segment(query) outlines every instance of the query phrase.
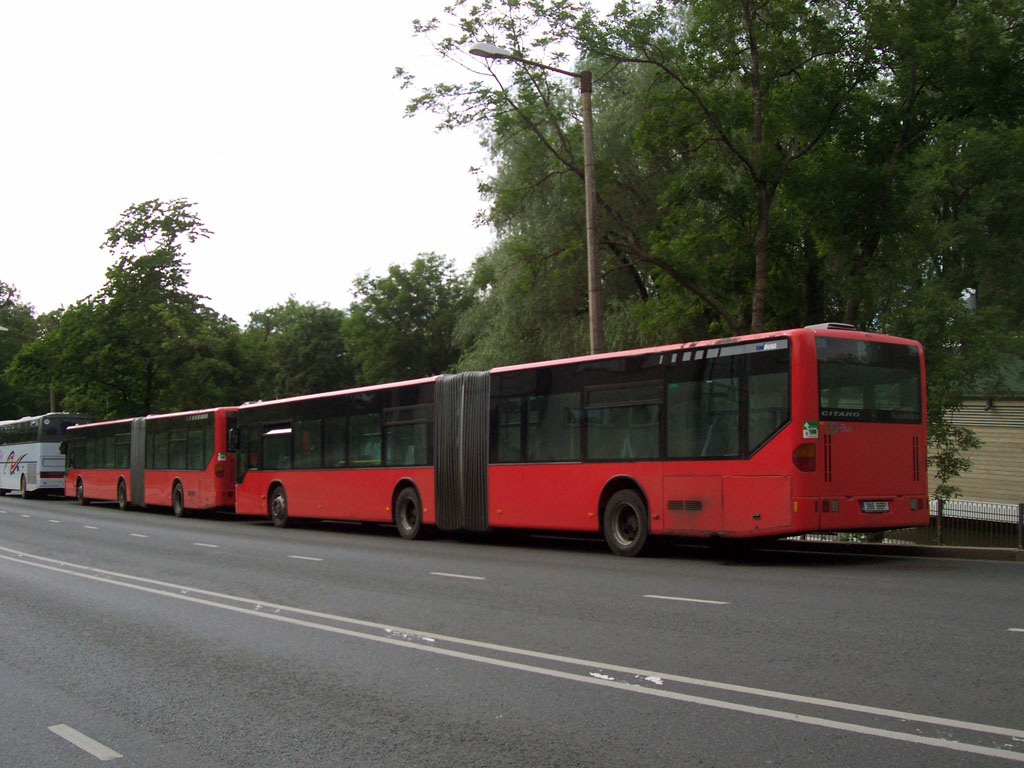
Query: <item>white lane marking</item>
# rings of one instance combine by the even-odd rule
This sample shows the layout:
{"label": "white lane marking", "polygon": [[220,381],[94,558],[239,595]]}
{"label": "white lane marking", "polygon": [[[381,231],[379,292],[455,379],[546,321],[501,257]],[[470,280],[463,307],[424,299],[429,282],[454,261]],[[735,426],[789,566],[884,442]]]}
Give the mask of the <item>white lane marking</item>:
{"label": "white lane marking", "polygon": [[51,519],[47,522],[54,523],[59,523],[62,521],[54,519]]}
{"label": "white lane marking", "polygon": [[[0,550],[14,556],[0,555],[0,559],[88,580],[194,603],[245,615],[455,658],[573,681],[600,685],[636,693],[793,722],[964,752],[1003,758],[1024,763],[1024,753],[992,748],[946,739],[930,737],[754,706],[652,688],[631,682],[591,677],[587,674],[568,672],[440,647],[427,646],[391,636],[387,637],[284,615],[280,611],[354,625],[388,633],[401,633],[413,636],[428,634],[433,642],[445,642],[536,659],[623,673],[635,679],[666,681],[872,715],[1024,740],[1023,730],[787,693],[591,661],[497,644],[400,628],[384,624],[225,594],[66,562],[0,546]],[[243,603],[238,607],[191,594]],[[125,579],[140,583],[129,583],[117,579]]]}
{"label": "white lane marking", "polygon": [[1013,632],[1024,633],[1024,628],[1009,628],[1009,630],[1007,631]]}
{"label": "white lane marking", "polygon": [[107,761],[123,757],[121,754],[65,724],[60,724],[47,728],[52,732],[101,761]]}
{"label": "white lane marking", "polygon": [[730,602],[713,600],[682,597],[659,595],[651,594],[647,594],[642,596],[651,599],[697,603],[715,605],[729,605]]}
{"label": "white lane marking", "polygon": [[470,580],[477,580],[482,581],[487,578],[478,576],[441,572],[430,572],[430,575],[441,577]]}
{"label": "white lane marking", "polygon": [[85,525],[84,528],[92,530],[97,530],[99,529],[95,526],[89,525]]}
{"label": "white lane marking", "polygon": [[319,562],[323,561],[323,558],[303,556],[292,555],[287,556],[291,559],[295,559],[299,560]]}
{"label": "white lane marking", "polygon": [[208,548],[220,548],[220,545],[205,543],[197,542],[193,542],[193,546]]}
{"label": "white lane marking", "polygon": [[135,533],[131,533],[128,535],[132,537],[143,538],[148,538],[148,535],[141,534]]}
{"label": "white lane marking", "polygon": [[20,516],[23,518],[29,519],[33,516],[26,514],[21,514]]}

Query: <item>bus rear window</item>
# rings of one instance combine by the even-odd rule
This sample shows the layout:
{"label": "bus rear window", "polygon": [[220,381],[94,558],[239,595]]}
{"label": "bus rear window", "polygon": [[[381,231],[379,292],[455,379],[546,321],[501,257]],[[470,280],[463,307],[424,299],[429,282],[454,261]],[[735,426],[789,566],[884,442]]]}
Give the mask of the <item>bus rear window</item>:
{"label": "bus rear window", "polygon": [[820,418],[824,420],[901,423],[920,423],[922,418],[921,399],[921,367],[917,348],[913,346],[842,338],[817,337]]}

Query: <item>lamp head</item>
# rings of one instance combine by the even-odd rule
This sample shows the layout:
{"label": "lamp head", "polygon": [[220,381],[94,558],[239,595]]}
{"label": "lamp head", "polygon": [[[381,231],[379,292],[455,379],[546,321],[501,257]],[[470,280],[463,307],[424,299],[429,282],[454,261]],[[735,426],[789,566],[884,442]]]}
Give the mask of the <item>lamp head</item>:
{"label": "lamp head", "polygon": [[469,53],[483,58],[492,59],[512,59],[516,58],[513,52],[501,47],[485,42],[476,43],[469,49]]}

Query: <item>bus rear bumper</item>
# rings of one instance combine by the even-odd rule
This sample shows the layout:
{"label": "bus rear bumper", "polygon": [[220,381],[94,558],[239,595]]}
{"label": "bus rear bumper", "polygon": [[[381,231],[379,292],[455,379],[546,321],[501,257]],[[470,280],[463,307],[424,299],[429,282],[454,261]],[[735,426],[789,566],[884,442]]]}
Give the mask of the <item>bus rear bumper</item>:
{"label": "bus rear bumper", "polygon": [[916,495],[853,497],[803,498],[794,500],[794,532],[827,531],[854,531],[883,530],[927,525],[929,521],[928,500],[926,494]]}

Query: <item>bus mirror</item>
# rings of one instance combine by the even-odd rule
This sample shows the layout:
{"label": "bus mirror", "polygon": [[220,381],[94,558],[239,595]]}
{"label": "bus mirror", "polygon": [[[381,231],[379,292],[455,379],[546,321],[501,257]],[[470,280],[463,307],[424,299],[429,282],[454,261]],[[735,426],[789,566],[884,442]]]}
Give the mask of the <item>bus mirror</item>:
{"label": "bus mirror", "polygon": [[67,454],[67,445],[66,441],[62,441],[59,445],[59,452],[62,456]]}

